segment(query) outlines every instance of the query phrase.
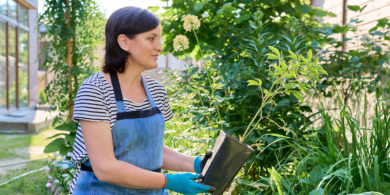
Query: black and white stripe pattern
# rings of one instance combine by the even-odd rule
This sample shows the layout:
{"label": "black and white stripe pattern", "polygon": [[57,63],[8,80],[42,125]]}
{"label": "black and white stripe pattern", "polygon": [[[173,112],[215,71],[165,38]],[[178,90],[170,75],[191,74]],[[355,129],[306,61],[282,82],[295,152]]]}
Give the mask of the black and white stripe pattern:
{"label": "black and white stripe pattern", "polygon": [[[77,93],[74,105],[73,121],[79,122],[79,120],[98,121],[105,121],[110,122],[111,128],[112,129],[116,120],[117,112],[116,102],[113,88],[101,72],[97,72],[83,82]],[[173,116],[168,100],[167,94],[165,88],[158,82],[146,75],[147,84],[150,92],[156,105],[164,116],[165,121],[170,120]],[[85,162],[88,158],[87,152],[84,144],[81,127],[79,123],[74,146],[73,154],[71,161],[74,167],[80,167],[81,163]],[[142,103],[136,103],[124,98],[125,107],[127,111],[142,110],[150,109],[151,105],[147,96]],[[74,186],[77,180],[77,177],[80,171],[79,168],[70,186],[70,192],[72,195]]]}

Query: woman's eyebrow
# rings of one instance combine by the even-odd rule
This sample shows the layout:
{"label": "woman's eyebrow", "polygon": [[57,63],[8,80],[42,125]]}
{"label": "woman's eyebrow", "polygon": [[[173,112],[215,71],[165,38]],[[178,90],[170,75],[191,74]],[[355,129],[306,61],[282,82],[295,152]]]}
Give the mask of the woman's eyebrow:
{"label": "woman's eyebrow", "polygon": [[[153,36],[157,37],[157,34],[153,33],[150,34],[155,35]],[[160,36],[160,38],[161,38],[161,37]]]}

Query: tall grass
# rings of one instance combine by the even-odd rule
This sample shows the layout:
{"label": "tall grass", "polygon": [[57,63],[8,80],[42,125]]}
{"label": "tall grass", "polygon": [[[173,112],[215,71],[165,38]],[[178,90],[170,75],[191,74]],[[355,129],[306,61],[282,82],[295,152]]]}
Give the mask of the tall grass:
{"label": "tall grass", "polygon": [[[288,143],[286,147],[292,147],[294,152],[286,158],[281,159],[275,168],[269,169],[270,177],[261,179],[260,181],[269,185],[260,189],[260,192],[267,194],[289,194],[293,195],[300,194],[305,195],[340,194],[346,194],[370,192],[377,192],[385,194],[390,194],[390,161],[389,156],[390,152],[389,135],[390,121],[388,101],[390,98],[383,99],[379,99],[380,94],[376,95],[376,103],[374,108],[375,114],[369,123],[365,122],[368,110],[367,105],[367,91],[359,88],[361,81],[354,82],[356,104],[354,113],[349,105],[344,105],[341,96],[337,95],[338,108],[336,117],[326,110],[321,96],[320,106],[321,122],[318,128],[313,128],[310,136],[294,142],[286,138],[283,139]],[[388,74],[388,68],[386,68],[387,83],[389,87],[390,85]],[[360,107],[362,100],[364,107]],[[376,93],[380,93],[377,89]]]}

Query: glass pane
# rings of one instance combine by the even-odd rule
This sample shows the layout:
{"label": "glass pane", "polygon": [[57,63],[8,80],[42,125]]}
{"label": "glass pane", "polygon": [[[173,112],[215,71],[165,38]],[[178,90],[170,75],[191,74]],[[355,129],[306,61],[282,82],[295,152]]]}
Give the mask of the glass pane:
{"label": "glass pane", "polygon": [[0,0],[0,14],[7,15],[7,0]]}
{"label": "glass pane", "polygon": [[28,26],[28,10],[21,5],[19,5],[19,22],[26,26]]}
{"label": "glass pane", "polygon": [[9,7],[9,17],[15,20],[17,20],[17,3],[15,1],[11,0],[8,1]]}
{"label": "glass pane", "polygon": [[9,101],[10,107],[15,107],[16,105],[16,70],[15,64],[16,66],[15,59],[15,52],[16,48],[15,45],[16,45],[15,41],[16,35],[15,28],[10,26],[9,27],[9,32],[8,30],[9,36],[8,42],[9,46],[9,63],[8,67],[9,73]]}
{"label": "glass pane", "polygon": [[2,108],[6,108],[6,56],[5,58],[6,53],[5,46],[6,48],[5,30],[6,30],[5,25],[5,23],[1,22],[0,23],[0,109]]}
{"label": "glass pane", "polygon": [[19,96],[19,107],[27,107],[28,105],[28,32],[27,32],[23,30],[19,29],[19,34],[18,41],[19,45],[18,47],[19,57],[18,72],[18,76]]}

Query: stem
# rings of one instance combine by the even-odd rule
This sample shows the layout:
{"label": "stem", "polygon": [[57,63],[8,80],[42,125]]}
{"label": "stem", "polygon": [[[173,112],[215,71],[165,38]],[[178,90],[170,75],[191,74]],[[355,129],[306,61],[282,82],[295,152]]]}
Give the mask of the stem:
{"label": "stem", "polygon": [[[260,119],[258,119],[258,120],[255,124],[253,128],[246,134],[247,131],[250,127],[253,122],[257,116],[259,111],[263,109],[264,108],[266,104],[263,103],[262,105],[255,116],[252,120],[250,124],[244,134],[242,138],[242,141],[240,142],[243,142],[255,128],[258,123],[264,118],[267,118],[268,116],[267,117],[263,117],[262,115],[262,111],[261,114]],[[262,101],[265,102],[266,102],[270,99],[272,98],[277,94],[281,93],[282,92],[278,92],[274,94],[270,97],[268,97],[267,96],[266,101]],[[278,90],[280,89],[279,87]],[[280,127],[279,124],[278,126]]]}
{"label": "stem", "polygon": [[[201,95],[200,94],[199,90],[198,92],[199,96],[200,96],[200,100],[202,105],[202,107],[204,107],[204,103]],[[207,114],[207,117],[206,117],[208,121],[209,125],[211,125],[211,122]],[[186,54],[185,56],[187,64],[189,64],[189,62]],[[210,131],[208,131],[209,137],[211,137]],[[192,75],[191,73],[191,76],[190,76],[193,81]],[[212,126],[213,130],[214,130],[214,129]],[[196,89],[198,90],[197,88]]]}
{"label": "stem", "polygon": [[[263,103],[268,101],[270,97],[269,97],[267,96],[263,98],[262,106],[259,109],[255,115],[252,119],[250,123],[245,131],[243,135],[242,140],[240,140],[242,143],[249,134],[247,136],[246,134],[248,130],[251,126],[253,122],[258,115],[261,110],[262,110],[265,105],[265,104]],[[270,93],[275,85],[275,83],[273,83],[268,93]],[[260,120],[262,118],[262,114],[261,112],[261,116]],[[275,94],[272,96],[271,97],[275,97],[273,96],[277,94]],[[251,133],[253,130],[252,128]]]}
{"label": "stem", "polygon": [[[68,94],[69,98],[68,103],[68,108],[69,114],[68,118],[69,122],[72,121],[73,110],[72,99],[72,75],[71,71],[72,63],[72,57],[71,42],[71,38],[69,35],[67,42],[67,56],[66,60],[68,65]],[[65,18],[68,20],[66,20],[68,32],[69,32],[70,28],[70,9],[68,8],[66,13],[65,14]],[[70,2],[71,1],[67,0],[66,3],[67,6],[69,6]]]}
{"label": "stem", "polygon": [[[211,86],[211,81],[208,70],[208,66],[206,66],[206,63],[203,57],[203,55],[201,47],[199,43],[198,36],[197,38],[196,32],[194,29],[194,34],[198,45],[200,49],[201,56],[204,63],[206,72],[209,82],[210,88]],[[216,108],[218,115],[219,120],[220,122],[222,121],[219,111],[218,107],[216,104]],[[211,97],[214,97],[214,91],[212,91]],[[222,130],[224,130],[222,123],[221,125],[220,123]],[[211,100],[210,103],[211,104]],[[211,107],[211,105],[209,106]]]}

